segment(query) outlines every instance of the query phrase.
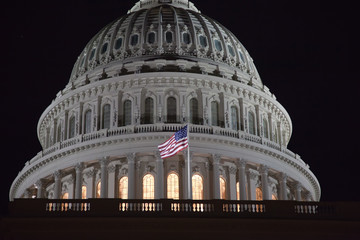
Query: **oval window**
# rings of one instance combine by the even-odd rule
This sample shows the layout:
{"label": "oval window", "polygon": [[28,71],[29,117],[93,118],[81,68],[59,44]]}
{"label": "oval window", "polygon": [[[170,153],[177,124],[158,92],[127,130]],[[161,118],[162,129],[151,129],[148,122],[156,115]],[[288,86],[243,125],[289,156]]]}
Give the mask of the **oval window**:
{"label": "oval window", "polygon": [[190,34],[186,32],[184,33],[183,34],[183,42],[186,44],[190,44],[191,43]]}
{"label": "oval window", "polygon": [[121,48],[122,44],[122,38],[118,38],[115,43],[115,49],[117,50]]}
{"label": "oval window", "polygon": [[131,36],[131,41],[130,42],[131,46],[136,46],[138,43],[139,39],[139,35],[137,34],[135,34]]}
{"label": "oval window", "polygon": [[172,43],[173,39],[172,34],[172,32],[168,31],[165,33],[165,37],[166,43]]}
{"label": "oval window", "polygon": [[230,45],[228,45],[228,49],[231,56],[234,57],[235,57],[235,53],[233,47]]}
{"label": "oval window", "polygon": [[155,33],[154,32],[150,32],[148,35],[148,43],[151,44],[155,43]]}
{"label": "oval window", "polygon": [[107,51],[108,43],[106,43],[108,42],[104,43],[101,50],[101,54],[103,54]]}
{"label": "oval window", "polygon": [[200,34],[199,39],[200,45],[205,48],[206,46],[207,48],[207,40],[205,36],[201,35]]}
{"label": "oval window", "polygon": [[215,38],[214,42],[216,50],[221,51],[222,51],[222,46],[220,41],[216,39]]}
{"label": "oval window", "polygon": [[92,60],[95,54],[95,50],[97,49],[93,48],[95,49],[92,49],[89,60]]}

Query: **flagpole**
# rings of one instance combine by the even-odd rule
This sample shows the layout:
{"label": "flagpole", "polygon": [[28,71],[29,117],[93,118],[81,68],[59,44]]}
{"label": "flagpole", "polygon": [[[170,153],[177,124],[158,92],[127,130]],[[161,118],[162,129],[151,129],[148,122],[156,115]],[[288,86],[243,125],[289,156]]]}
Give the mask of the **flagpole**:
{"label": "flagpole", "polygon": [[187,156],[187,190],[187,199],[191,199],[191,190],[192,192],[191,185],[191,177],[190,172],[191,174],[190,154],[190,137],[189,132],[190,134],[189,128],[189,124],[187,124],[187,138],[188,143]]}

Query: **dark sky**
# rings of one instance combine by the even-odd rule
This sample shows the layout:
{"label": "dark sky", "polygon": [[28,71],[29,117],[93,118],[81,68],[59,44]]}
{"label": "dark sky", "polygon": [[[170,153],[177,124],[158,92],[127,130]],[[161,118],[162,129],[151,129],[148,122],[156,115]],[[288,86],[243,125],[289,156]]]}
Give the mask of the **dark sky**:
{"label": "dark sky", "polygon": [[[349,35],[353,29],[348,25],[354,21],[351,7],[345,1],[255,0],[194,1],[195,4],[202,13],[216,19],[235,34],[252,56],[262,79],[289,113],[293,123],[293,134],[288,148],[301,156],[319,180],[322,190],[322,201],[359,201],[359,157],[357,153],[359,125],[356,118],[359,100],[359,79],[355,72],[357,68],[352,60],[350,47],[352,39]],[[121,0],[37,1],[15,0],[2,6],[1,27],[1,77],[2,88],[1,101],[2,105],[1,118],[4,135],[2,146],[1,190],[2,213],[8,201],[8,193],[12,182],[25,163],[41,150],[36,131],[37,121],[42,113],[55,97],[56,93],[66,85],[77,57],[90,39],[94,35],[109,22],[125,14],[134,4],[136,0]]]}

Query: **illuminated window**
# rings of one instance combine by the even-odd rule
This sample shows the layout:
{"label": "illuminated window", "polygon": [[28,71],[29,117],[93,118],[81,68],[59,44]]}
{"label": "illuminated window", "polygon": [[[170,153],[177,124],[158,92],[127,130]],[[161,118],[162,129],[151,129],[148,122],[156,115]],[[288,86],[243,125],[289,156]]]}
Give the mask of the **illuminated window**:
{"label": "illuminated window", "polygon": [[222,177],[219,178],[220,184],[220,199],[226,199],[226,182],[224,178]]}
{"label": "illuminated window", "polygon": [[234,106],[232,106],[231,109],[231,127],[232,129],[237,131],[238,129],[238,111],[236,107]]}
{"label": "illuminated window", "polygon": [[84,133],[86,134],[91,132],[91,110],[87,110],[85,113],[84,129]]}
{"label": "illuminated window", "polygon": [[192,195],[194,200],[202,200],[203,198],[203,181],[202,177],[198,174],[194,174],[192,177]]}
{"label": "illuminated window", "polygon": [[144,118],[145,124],[153,124],[154,122],[154,102],[153,98],[149,97],[145,99],[145,120]]}
{"label": "illuminated window", "polygon": [[96,186],[96,198],[100,198],[101,194],[101,182],[100,180]]}
{"label": "illuminated window", "polygon": [[278,200],[276,196],[277,195],[272,194],[272,200]]}
{"label": "illuminated window", "polygon": [[131,104],[132,104],[130,100],[126,100],[125,102],[124,100],[124,126],[129,125],[131,125],[132,121],[131,123],[131,111],[132,113],[131,106],[132,108]]}
{"label": "illuminated window", "polygon": [[257,188],[256,189],[256,200],[258,201],[262,201],[263,200],[263,196],[262,191],[259,187]]}
{"label": "illuminated window", "polygon": [[174,173],[170,173],[167,178],[167,198],[172,199],[179,199],[179,179],[178,175]]}
{"label": "illuminated window", "polygon": [[263,125],[264,137],[267,138],[269,137],[268,132],[268,124],[266,119],[264,117],[263,121]]}
{"label": "illuminated window", "polygon": [[82,188],[82,199],[86,199],[87,197],[87,187],[83,185]]}
{"label": "illuminated window", "polygon": [[211,104],[211,122],[212,126],[219,126],[218,115],[218,103],[216,101],[212,101]]}
{"label": "illuminated window", "polygon": [[240,189],[239,182],[237,182],[236,185],[236,190],[237,200],[240,200]]}
{"label": "illuminated window", "polygon": [[69,121],[69,138],[73,138],[75,135],[75,118],[76,117],[72,116]]}
{"label": "illuminated window", "polygon": [[124,176],[126,177],[122,177],[119,181],[119,198],[124,199],[128,199],[128,177]]}
{"label": "illuminated window", "polygon": [[194,124],[199,124],[198,109],[198,102],[196,98],[192,98],[190,101],[190,122]]}
{"label": "illuminated window", "polygon": [[143,178],[143,199],[154,199],[154,179],[153,175],[149,174],[146,174]]}
{"label": "illuminated window", "polygon": [[170,123],[175,123],[176,121],[176,115],[177,111],[176,106],[176,98],[172,97],[168,97],[167,100],[167,122]]}
{"label": "illuminated window", "polygon": [[110,113],[111,109],[110,104],[106,104],[103,106],[102,121],[102,129],[105,129],[110,128]]}
{"label": "illuminated window", "polygon": [[69,193],[65,192],[67,193],[65,193],[62,195],[62,199],[69,199]]}
{"label": "illuminated window", "polygon": [[255,127],[255,117],[253,113],[252,112],[248,112],[248,116],[249,128],[249,133],[255,135],[256,132]]}

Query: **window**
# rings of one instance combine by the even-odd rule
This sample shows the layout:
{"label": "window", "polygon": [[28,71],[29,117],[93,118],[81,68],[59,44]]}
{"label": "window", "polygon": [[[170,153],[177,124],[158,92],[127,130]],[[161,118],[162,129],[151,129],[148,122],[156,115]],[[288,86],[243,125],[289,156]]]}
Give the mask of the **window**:
{"label": "window", "polygon": [[262,201],[263,199],[262,191],[258,186],[256,189],[256,200],[258,201]]}
{"label": "window", "polygon": [[215,39],[214,42],[215,47],[217,51],[222,51],[222,46],[221,42],[217,39]]}
{"label": "window", "polygon": [[62,199],[69,199],[69,193],[65,192],[67,193],[65,193],[62,195]]}
{"label": "window", "polygon": [[264,136],[265,138],[269,138],[268,129],[268,124],[266,119],[264,117],[263,120],[263,124]]}
{"label": "window", "polygon": [[232,46],[230,45],[228,45],[228,50],[229,52],[232,57],[235,57],[235,52]]}
{"label": "window", "polygon": [[170,173],[167,178],[167,198],[172,199],[179,199],[179,179],[178,175],[174,173]]}
{"label": "window", "polygon": [[199,39],[200,44],[203,48],[207,47],[207,40],[205,36],[201,35],[200,34]]}
{"label": "window", "polygon": [[123,40],[122,38],[118,38],[115,43],[115,49],[117,50],[121,48]]}
{"label": "window", "polygon": [[203,181],[202,177],[198,174],[194,174],[192,177],[192,191],[193,199],[196,200],[202,200],[203,198]]}
{"label": "window", "polygon": [[190,34],[186,32],[182,34],[183,38],[183,42],[186,44],[190,44],[191,42]]}
{"label": "window", "polygon": [[139,35],[137,34],[135,34],[131,36],[130,41],[130,45],[132,46],[136,46],[138,43],[139,39]]}
{"label": "window", "polygon": [[143,199],[154,199],[154,179],[153,175],[149,174],[146,174],[143,178]]}
{"label": "window", "polygon": [[237,131],[238,129],[239,131],[238,124],[238,111],[236,107],[234,106],[232,106],[231,109],[231,127],[232,129]]}
{"label": "window", "polygon": [[93,49],[92,50],[90,54],[90,58],[89,59],[90,61],[94,58],[96,49],[95,48]]}
{"label": "window", "polygon": [[272,194],[272,200],[278,200],[275,194]]}
{"label": "window", "polygon": [[224,178],[222,177],[219,178],[220,184],[220,199],[226,199],[226,182]]}
{"label": "window", "polygon": [[244,64],[245,62],[244,56],[240,50],[238,52],[241,60]]}
{"label": "window", "polygon": [[219,126],[218,111],[218,103],[216,101],[212,101],[214,102],[211,102],[211,122],[212,126]]}
{"label": "window", "polygon": [[69,121],[69,138],[73,138],[75,135],[75,116],[72,116]]}
{"label": "window", "polygon": [[198,109],[198,102],[196,98],[192,98],[190,101],[190,122],[194,124],[199,124]]}
{"label": "window", "polygon": [[249,133],[254,135],[256,134],[255,125],[255,117],[253,113],[252,112],[248,112],[248,116],[249,128]]}
{"label": "window", "polygon": [[168,97],[167,100],[167,122],[170,123],[175,123],[176,121],[176,115],[177,111],[176,106],[176,99],[173,97]]}
{"label": "window", "polygon": [[103,54],[107,51],[108,45],[107,41],[106,43],[104,43],[101,49],[101,54]]}
{"label": "window", "polygon": [[119,198],[124,199],[128,199],[128,177],[125,176],[123,177],[119,180]]}
{"label": "window", "polygon": [[154,32],[150,32],[148,35],[148,43],[150,44],[154,44],[156,40],[156,36]]}
{"label": "window", "polygon": [[240,186],[238,181],[236,184],[236,192],[237,200],[240,200]]}
{"label": "window", "polygon": [[84,184],[82,187],[82,199],[86,199],[87,197],[87,188]]}
{"label": "window", "polygon": [[129,125],[133,124],[132,123],[131,119],[131,115],[132,109],[131,111],[132,105],[131,107],[131,102],[130,100],[126,100],[125,102],[124,100],[124,117],[123,122],[124,120],[124,126]]}
{"label": "window", "polygon": [[84,133],[86,134],[91,132],[91,110],[87,110],[85,113],[84,122]]}
{"label": "window", "polygon": [[60,142],[61,140],[61,124],[58,124],[57,131],[57,142]]}
{"label": "window", "polygon": [[170,44],[171,42],[172,44],[173,39],[172,32],[168,31],[165,33],[165,39],[166,43]]}
{"label": "window", "polygon": [[83,56],[82,60],[81,61],[80,67],[82,67],[84,64],[86,56]]}
{"label": "window", "polygon": [[153,98],[149,97],[145,99],[145,120],[144,118],[145,124],[153,124],[154,122],[154,102]]}
{"label": "window", "polygon": [[102,129],[106,129],[110,128],[110,114],[111,108],[110,104],[105,104],[103,107],[102,124]]}
{"label": "window", "polygon": [[101,181],[99,181],[96,186],[96,196],[94,197],[99,198],[101,197]]}

